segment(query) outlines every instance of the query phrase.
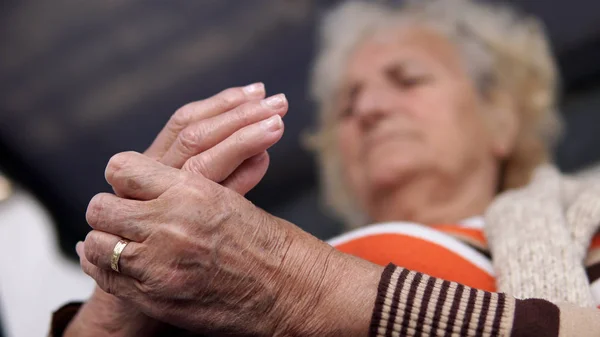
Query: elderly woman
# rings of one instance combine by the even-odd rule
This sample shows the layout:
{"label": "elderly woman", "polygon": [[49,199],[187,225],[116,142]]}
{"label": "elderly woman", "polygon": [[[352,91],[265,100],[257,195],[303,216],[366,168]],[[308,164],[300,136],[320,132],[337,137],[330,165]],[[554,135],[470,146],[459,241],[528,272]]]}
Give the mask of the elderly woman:
{"label": "elderly woman", "polygon": [[[325,190],[333,207],[353,227],[371,224],[324,244],[294,225],[258,209],[241,196],[261,181],[269,162],[265,150],[280,139],[284,129],[281,119],[289,107],[283,94],[264,99],[264,86],[257,84],[231,89],[178,110],[145,154],[121,153],[111,158],[105,173],[116,194],[99,194],[90,203],[86,217],[93,230],[77,248],[83,270],[97,281],[99,287],[85,305],[68,305],[56,313],[52,334],[68,336],[175,336],[196,333],[247,335],[389,336],[393,335],[448,336],[592,336],[600,333],[600,311],[584,307],[594,303],[583,265],[586,251],[600,218],[597,195],[575,180],[565,178],[549,167],[540,171],[529,188],[495,197],[501,191],[528,183],[535,167],[547,161],[549,144],[555,131],[554,98],[554,69],[544,37],[534,20],[517,18],[512,12],[464,1],[442,1],[395,8],[377,4],[351,3],[340,7],[325,20],[323,45],[316,65],[314,91],[321,107],[321,126],[314,142],[320,154]],[[482,230],[484,214],[496,271],[492,268]],[[546,299],[517,300],[495,290],[519,297],[534,296]]]}

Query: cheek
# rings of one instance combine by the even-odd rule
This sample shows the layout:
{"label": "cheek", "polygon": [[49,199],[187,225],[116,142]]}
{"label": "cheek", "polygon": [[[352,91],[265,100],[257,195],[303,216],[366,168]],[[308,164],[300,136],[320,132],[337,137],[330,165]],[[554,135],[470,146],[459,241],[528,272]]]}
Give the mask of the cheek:
{"label": "cheek", "polygon": [[342,171],[345,180],[351,185],[354,192],[358,192],[362,191],[363,179],[363,169],[361,163],[361,139],[362,135],[356,123],[349,122],[345,122],[340,125],[337,134],[337,138]]}
{"label": "cheek", "polygon": [[339,146],[340,154],[343,167],[344,166],[349,166],[355,165],[358,160],[360,152],[360,133],[358,128],[352,123],[347,122],[341,124],[338,129],[337,134],[337,139]]}
{"label": "cheek", "polygon": [[439,100],[447,104],[437,106],[435,110],[439,112],[438,116],[433,116],[429,123],[432,127],[429,135],[435,145],[436,152],[434,156],[447,165],[449,169],[459,169],[465,165],[470,165],[474,161],[480,160],[487,153],[488,141],[486,130],[486,126],[483,120],[483,112],[478,110],[476,103],[473,99],[466,99],[462,101],[454,101],[451,99]]}

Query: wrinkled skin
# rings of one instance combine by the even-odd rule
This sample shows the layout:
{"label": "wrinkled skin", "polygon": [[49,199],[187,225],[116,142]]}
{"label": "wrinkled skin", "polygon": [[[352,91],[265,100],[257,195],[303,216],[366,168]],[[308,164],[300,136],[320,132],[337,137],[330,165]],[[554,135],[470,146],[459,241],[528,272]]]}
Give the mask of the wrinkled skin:
{"label": "wrinkled skin", "polygon": [[[129,199],[106,193],[96,195],[90,203],[85,217],[94,230],[77,246],[82,269],[96,281],[102,290],[127,301],[148,316],[194,332],[260,336],[317,335],[338,335],[342,329],[352,329],[351,319],[357,324],[356,335],[365,334],[381,268],[346,255],[306,233],[294,225],[260,210],[238,193],[202,176],[166,166],[138,153],[127,152],[113,156],[107,167],[106,176],[116,193]],[[111,270],[110,258],[113,247],[122,237],[131,241],[121,254],[119,274]],[[362,305],[348,305],[343,301],[358,302]],[[340,280],[356,280],[345,286]]]}
{"label": "wrinkled skin", "polygon": [[[83,270],[97,281],[98,287],[67,328],[64,336],[158,336],[167,323],[201,333],[265,336],[313,335],[326,336],[366,336],[382,267],[341,253],[292,224],[258,209],[242,196],[261,180],[269,163],[265,150],[281,138],[283,126],[278,117],[265,125],[259,123],[276,115],[283,116],[287,110],[285,96],[276,106],[254,100],[264,97],[264,89],[261,85],[258,91],[245,92],[240,88],[229,89],[207,100],[190,104],[177,111],[144,155],[133,152],[122,153],[111,158],[106,170],[106,179],[113,187],[115,194],[98,194],[88,206],[87,219],[93,229],[83,242],[76,247]],[[110,270],[110,258],[114,246],[122,237],[131,241],[123,251],[119,263],[121,274]]]}
{"label": "wrinkled skin", "polygon": [[[294,259],[288,260],[285,256],[302,256],[306,258],[315,254],[332,253],[333,249],[315,240],[314,244],[294,244],[302,232],[257,208],[237,193],[200,176],[170,168],[137,153],[122,153],[112,158],[107,168],[107,179],[118,195],[125,195],[137,200],[123,199],[110,194],[98,194],[90,203],[87,214],[88,223],[95,229],[87,237],[84,244],[78,246],[83,270],[95,279],[103,290],[134,302],[145,313],[193,331],[210,331],[272,335],[288,322],[281,307],[288,307],[286,300],[297,299],[280,296],[286,284],[282,281],[290,271],[296,269]],[[120,262],[121,274],[110,271],[110,251],[121,237],[133,240],[122,253]],[[244,322],[255,321],[255,331],[247,331]],[[309,287],[314,290],[313,296],[319,297],[319,287]],[[266,319],[254,321],[257,315]],[[311,251],[312,246],[324,246]],[[287,295],[295,290],[285,289]],[[292,283],[300,286],[304,281]]]}
{"label": "wrinkled skin", "polygon": [[517,118],[508,98],[506,102],[483,97],[468,72],[462,55],[454,42],[430,28],[412,26],[408,28],[394,29],[385,28],[359,44],[350,56],[344,71],[342,85],[335,100],[334,112],[337,119],[337,138],[344,181],[362,209],[373,222],[379,222],[403,220],[426,224],[457,221],[482,213],[497,192],[499,163],[511,155],[516,137]]}
{"label": "wrinkled skin", "polygon": [[[263,83],[256,83],[243,88],[231,88],[205,100],[189,103],[176,111],[144,154],[164,164],[217,179],[225,186],[243,195],[255,186],[265,174],[269,163],[269,157],[265,150],[281,137],[283,131],[280,127],[268,137],[264,137],[257,129],[257,123],[275,115],[284,116],[287,111],[287,101],[283,95],[277,95],[275,100],[260,102],[265,96],[265,89]],[[105,335],[109,333],[116,336],[151,332],[159,329],[160,324],[149,319],[127,303],[96,288],[90,300],[85,304],[77,318],[67,331],[67,335],[73,330],[78,337],[93,330],[90,326],[99,326]],[[86,315],[87,312],[102,312],[106,315]],[[87,327],[85,333],[78,328],[80,322]],[[226,177],[223,173],[231,173]]]}

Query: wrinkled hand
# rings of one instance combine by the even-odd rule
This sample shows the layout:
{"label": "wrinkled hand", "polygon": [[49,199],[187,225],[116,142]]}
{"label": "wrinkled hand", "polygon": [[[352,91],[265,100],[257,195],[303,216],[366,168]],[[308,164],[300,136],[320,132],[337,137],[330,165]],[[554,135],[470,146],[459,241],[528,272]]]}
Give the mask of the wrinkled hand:
{"label": "wrinkled hand", "polygon": [[[88,222],[94,229],[77,248],[80,255],[82,268],[105,291],[133,303],[147,315],[192,331],[257,335],[280,335],[295,328],[298,316],[307,321],[322,297],[325,284],[331,285],[326,276],[330,258],[335,255],[335,249],[282,220],[274,217],[257,208],[237,193],[199,175],[168,167],[140,154],[130,152],[114,155],[106,168],[106,178],[117,193],[134,199],[126,199],[107,193],[96,195],[90,202],[86,216]],[[110,265],[111,255],[114,246],[122,237],[131,241],[123,251],[119,262],[121,273],[112,272]]]}
{"label": "wrinkled hand", "polygon": [[281,118],[287,113],[288,105],[285,96],[280,94],[264,99],[265,89],[261,82],[242,88],[231,88],[205,100],[185,105],[174,114],[149,148],[144,154],[166,165],[202,175],[208,179],[222,184],[243,195],[253,188],[262,178],[266,172],[269,160],[266,150],[280,139],[283,133]]}
{"label": "wrinkled hand", "polygon": [[[284,116],[287,111],[287,101],[284,95],[276,95],[261,101],[265,96],[264,84],[256,83],[243,88],[230,88],[208,99],[188,104],[177,110],[144,154],[164,164],[199,174],[222,184],[243,195],[253,188],[263,177],[268,167],[269,159],[266,149],[279,140],[283,132],[281,121],[277,116]],[[96,288],[86,306],[96,312],[110,313],[103,322],[101,317],[96,317],[94,324],[113,332],[115,336],[143,332],[147,335],[158,325],[127,303]],[[265,126],[257,123],[269,120],[267,127],[274,129],[270,132],[265,130]]]}

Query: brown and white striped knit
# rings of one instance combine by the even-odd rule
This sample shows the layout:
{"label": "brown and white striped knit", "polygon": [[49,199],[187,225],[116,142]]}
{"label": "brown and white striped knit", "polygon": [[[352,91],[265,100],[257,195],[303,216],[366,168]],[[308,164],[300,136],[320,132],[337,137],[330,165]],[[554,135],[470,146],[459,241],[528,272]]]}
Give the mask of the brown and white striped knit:
{"label": "brown and white striped knit", "polygon": [[[600,310],[592,308],[581,308],[568,304],[554,304],[545,300],[537,299],[520,300],[504,294],[479,290],[453,282],[440,279],[389,264],[383,271],[378,288],[378,292],[372,315],[369,337],[413,336],[430,337],[438,336],[451,337],[523,337],[527,336],[540,337],[583,337],[600,336]],[[71,303],[54,312],[50,336],[62,336],[66,327],[79,310],[81,303]],[[170,326],[156,336],[180,337],[199,336]]]}
{"label": "brown and white striped knit", "polygon": [[580,336],[600,336],[600,310],[589,308],[580,308],[567,304],[556,305],[548,301],[537,299],[520,300],[500,293],[493,293],[468,287],[463,285],[435,278],[390,264],[385,268],[380,282],[370,329],[370,336],[471,336],[475,337],[500,336],[518,337],[523,336],[544,336],[553,337]]}

